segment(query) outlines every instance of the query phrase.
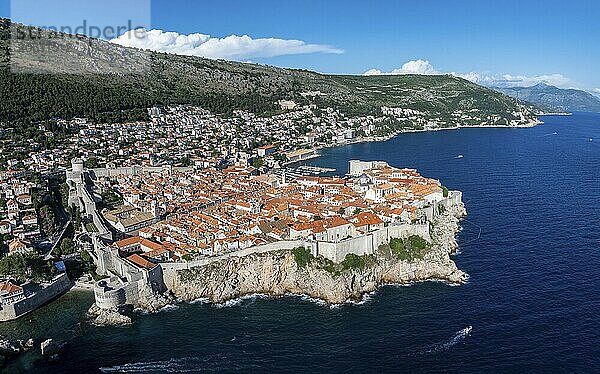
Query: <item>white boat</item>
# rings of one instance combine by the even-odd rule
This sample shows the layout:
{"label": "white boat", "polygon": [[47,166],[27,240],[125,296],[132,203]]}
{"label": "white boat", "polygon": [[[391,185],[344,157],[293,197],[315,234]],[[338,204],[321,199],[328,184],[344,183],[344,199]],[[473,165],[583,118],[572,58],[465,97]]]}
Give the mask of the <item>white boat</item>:
{"label": "white boat", "polygon": [[464,158],[464,155],[460,154],[462,155],[458,155],[456,158],[456,159],[460,159]]}

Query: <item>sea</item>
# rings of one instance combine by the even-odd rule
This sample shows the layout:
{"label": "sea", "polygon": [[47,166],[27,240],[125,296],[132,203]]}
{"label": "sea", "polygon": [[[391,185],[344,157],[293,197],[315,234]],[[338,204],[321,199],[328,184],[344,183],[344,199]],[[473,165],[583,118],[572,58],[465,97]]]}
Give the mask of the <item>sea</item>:
{"label": "sea", "polygon": [[299,295],[276,299],[254,296],[217,306],[203,303],[181,304],[152,315],[139,315],[132,327],[98,328],[85,326],[82,316],[94,297],[86,292],[73,292],[17,322],[0,325],[0,335],[17,338],[54,336],[65,342],[59,362],[47,363],[35,351],[11,362],[6,372],[65,373],[285,372],[409,373],[600,373],[600,114],[576,113],[571,116],[544,116],[544,124],[531,128],[480,128],[404,134],[385,142],[358,144],[322,150],[322,157],[306,162],[311,165],[336,168],[339,175],[347,172],[349,159],[386,160],[393,166],[416,168],[426,176],[438,179],[451,189],[462,190],[469,215],[462,223],[463,229],[459,235],[460,251],[454,261],[471,276],[466,285],[454,287],[436,281],[408,286],[387,286],[364,298],[363,302],[331,307]]}

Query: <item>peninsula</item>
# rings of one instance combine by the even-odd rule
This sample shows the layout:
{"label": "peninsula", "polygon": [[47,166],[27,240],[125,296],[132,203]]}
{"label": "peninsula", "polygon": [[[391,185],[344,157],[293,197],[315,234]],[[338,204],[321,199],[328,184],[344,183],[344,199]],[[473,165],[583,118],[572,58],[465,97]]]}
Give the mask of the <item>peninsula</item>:
{"label": "peninsula", "polygon": [[[17,74],[9,68],[10,27],[24,27],[42,36],[46,31],[12,23],[2,18],[0,28],[0,110],[0,179],[4,196],[0,198],[0,229],[5,255],[0,273],[6,287],[6,320],[19,317],[68,290],[72,282],[95,289],[98,313],[127,306],[156,310],[174,299],[207,298],[216,303],[254,292],[269,294],[304,293],[334,303],[357,298],[381,284],[434,279],[460,282],[466,278],[450,260],[459,217],[464,214],[460,193],[447,191],[439,181],[431,180],[410,169],[398,169],[379,162],[353,162],[348,176],[324,177],[330,170],[294,164],[318,156],[318,149],[366,141],[383,141],[401,133],[477,127],[528,127],[538,124],[537,108],[452,75],[354,76],[325,75],[306,71],[164,54],[122,47],[101,40],[65,35],[49,39],[53,49],[73,58],[63,64],[48,59],[18,60],[19,66],[40,68],[67,67],[75,74]],[[131,71],[110,71],[111,62],[123,60]],[[98,61],[78,52],[86,46],[98,51]],[[29,286],[33,277],[39,279],[36,299]],[[14,262],[26,264],[13,273]],[[127,74],[142,70],[147,74]],[[12,307],[27,303],[27,308]]]}
{"label": "peninsula", "polygon": [[[303,294],[334,304],[355,300],[385,284],[400,284],[429,280],[440,280],[460,284],[468,278],[449,257],[457,248],[455,236],[459,229],[459,220],[466,214],[460,191],[449,191],[438,181],[421,176],[416,170],[394,168],[383,162],[351,161],[346,177],[290,176],[271,173],[258,175],[257,170],[249,166],[233,166],[222,170],[162,167],[103,168],[85,169],[82,160],[76,159],[67,175],[70,205],[81,210],[93,229],[80,237],[82,246],[88,246],[97,268],[98,280],[94,288],[96,302],[91,311],[97,324],[130,322],[117,314],[128,306],[155,312],[176,299],[190,302],[203,298],[215,304],[256,293],[276,296]],[[122,205],[99,209],[95,197],[115,194],[122,198]]]}

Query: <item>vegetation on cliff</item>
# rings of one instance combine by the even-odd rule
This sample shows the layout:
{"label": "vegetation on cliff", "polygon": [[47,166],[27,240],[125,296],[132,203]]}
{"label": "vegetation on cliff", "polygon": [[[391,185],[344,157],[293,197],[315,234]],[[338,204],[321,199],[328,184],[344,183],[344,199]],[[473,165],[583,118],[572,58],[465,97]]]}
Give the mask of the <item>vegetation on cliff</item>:
{"label": "vegetation on cliff", "polygon": [[423,259],[425,254],[432,247],[426,240],[419,236],[413,235],[406,239],[392,238],[390,243],[380,246],[378,255],[365,255],[347,254],[343,261],[337,264],[330,260],[321,256],[317,257],[312,255],[310,249],[302,247],[294,248],[291,252],[299,269],[304,269],[310,266],[316,269],[324,270],[335,276],[340,276],[344,271],[359,270],[363,270],[369,267],[376,265],[379,260],[383,261],[387,259],[392,259],[409,262]]}
{"label": "vegetation on cliff", "polygon": [[302,294],[334,304],[344,303],[349,300],[360,300],[364,294],[374,291],[380,286],[386,284],[405,284],[413,282],[432,280],[443,280],[456,284],[464,283],[468,277],[465,273],[458,269],[451,257],[458,247],[455,236],[459,229],[459,221],[466,213],[462,205],[448,208],[446,213],[436,218],[436,228],[433,232],[431,244],[417,236],[394,242],[394,248],[402,248],[413,256],[413,260],[400,260],[393,254],[388,244],[387,251],[379,250],[375,256],[360,256],[350,255],[339,265],[321,256],[313,257],[307,248],[296,248],[291,251],[283,250],[240,257],[233,257],[207,265],[176,271],[169,286],[174,295],[184,301],[207,299],[211,302],[218,303],[253,294],[264,294],[274,296],[282,296],[290,294]]}
{"label": "vegetation on cliff", "polygon": [[392,238],[389,244],[380,245],[379,252],[385,254],[390,253],[397,259],[403,261],[408,261],[421,260],[429,249],[431,249],[431,245],[426,240],[419,236],[413,235],[406,239]]}
{"label": "vegetation on cliff", "polygon": [[353,254],[348,254],[342,262],[341,267],[345,270],[363,270],[368,267],[376,264],[376,259],[374,255],[367,255],[361,256]]}
{"label": "vegetation on cliff", "polygon": [[292,248],[292,253],[297,264],[299,268],[304,268],[308,266],[312,261],[314,257],[311,253],[310,249],[309,249],[302,247],[298,247],[293,249]]}

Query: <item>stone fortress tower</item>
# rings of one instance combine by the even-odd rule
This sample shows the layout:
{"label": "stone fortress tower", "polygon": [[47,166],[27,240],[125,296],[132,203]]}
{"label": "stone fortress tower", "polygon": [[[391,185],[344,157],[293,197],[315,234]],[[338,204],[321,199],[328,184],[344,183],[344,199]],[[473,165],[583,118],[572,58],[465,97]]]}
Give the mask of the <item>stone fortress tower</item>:
{"label": "stone fortress tower", "polygon": [[69,198],[68,200],[69,206],[76,206],[83,210],[84,210],[80,203],[79,193],[78,191],[84,184],[84,164],[83,160],[79,158],[76,158],[71,161],[71,171],[67,171],[66,176],[66,182],[69,188]]}

